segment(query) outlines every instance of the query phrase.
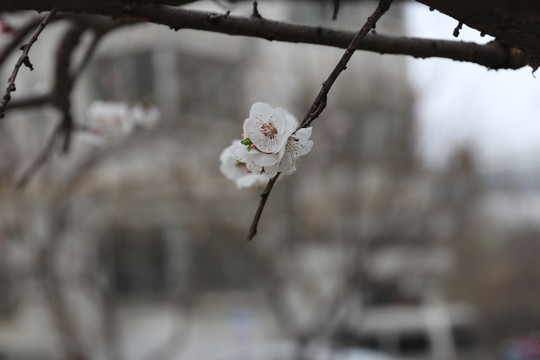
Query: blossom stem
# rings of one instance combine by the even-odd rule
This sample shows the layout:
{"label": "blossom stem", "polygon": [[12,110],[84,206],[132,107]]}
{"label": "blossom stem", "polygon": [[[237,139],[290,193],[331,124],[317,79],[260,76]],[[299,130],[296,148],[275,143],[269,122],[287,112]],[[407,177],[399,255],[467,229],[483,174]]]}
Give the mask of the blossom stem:
{"label": "blossom stem", "polygon": [[268,197],[273,187],[277,180],[280,175],[279,171],[274,177],[270,179],[265,189],[261,195],[261,199],[253,220],[248,233],[247,240],[249,241],[253,239],[257,232],[257,227]]}

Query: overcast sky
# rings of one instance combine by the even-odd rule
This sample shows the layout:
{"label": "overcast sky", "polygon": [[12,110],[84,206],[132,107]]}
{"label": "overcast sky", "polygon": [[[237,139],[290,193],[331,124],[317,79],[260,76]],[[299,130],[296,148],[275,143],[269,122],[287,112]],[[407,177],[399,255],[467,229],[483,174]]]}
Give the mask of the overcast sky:
{"label": "overcast sky", "polygon": [[[490,71],[478,65],[457,62],[441,59],[409,59],[410,77],[418,96],[416,107],[416,113],[419,126],[418,148],[427,165],[438,167],[443,163],[450,150],[462,144],[469,144],[477,150],[480,163],[488,169],[540,168],[540,71],[533,78],[530,67],[516,71],[510,70]],[[422,4],[411,4],[406,11],[408,34],[414,36],[447,39],[455,39],[452,34],[457,21],[436,11],[431,12]],[[487,36],[482,38],[477,31],[464,26],[458,39],[483,43],[493,40]]]}

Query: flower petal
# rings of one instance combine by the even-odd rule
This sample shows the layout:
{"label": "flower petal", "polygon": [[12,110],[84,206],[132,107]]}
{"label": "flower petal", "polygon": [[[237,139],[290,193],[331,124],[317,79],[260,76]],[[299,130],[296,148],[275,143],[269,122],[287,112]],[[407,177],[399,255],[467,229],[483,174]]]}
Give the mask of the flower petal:
{"label": "flower petal", "polygon": [[249,117],[251,118],[255,118],[259,116],[266,118],[270,117],[271,116],[273,112],[273,108],[268,104],[263,102],[255,102],[251,107]]}
{"label": "flower petal", "polygon": [[292,114],[287,111],[283,109],[279,109],[284,111],[286,120],[285,132],[289,135],[286,136],[289,137],[296,129],[298,125],[297,119]]}
{"label": "flower petal", "polygon": [[304,128],[297,130],[294,136],[295,137],[302,140],[307,140],[311,137],[312,131],[312,127],[307,127],[309,128]]}
{"label": "flower petal", "polygon": [[246,167],[249,171],[250,172],[254,174],[259,174],[262,172],[263,168],[261,166],[254,164],[256,163],[251,162],[247,162],[245,163]]}
{"label": "flower petal", "polygon": [[286,123],[286,112],[282,109],[272,109],[269,104],[261,103],[255,103],[250,110],[250,117],[244,121],[244,138],[249,138],[258,150],[267,153],[278,153],[285,144],[289,135],[285,133]]}
{"label": "flower petal", "polygon": [[270,178],[269,176],[263,173],[264,174],[248,174],[236,180],[236,184],[239,189],[243,188],[258,187],[262,187],[266,185]]}
{"label": "flower petal", "polygon": [[311,140],[302,140],[294,141],[293,139],[294,143],[293,150],[295,157],[300,157],[305,155],[309,153],[311,150],[313,146],[313,141]]}
{"label": "flower petal", "polygon": [[269,166],[277,164],[279,162],[279,158],[278,154],[271,154],[261,153],[253,149],[251,152],[253,152],[253,154],[248,156],[253,162],[260,166]]}
{"label": "flower petal", "polygon": [[274,164],[276,165],[264,167],[264,172],[271,178],[277,175],[278,172],[280,167],[279,164]]}
{"label": "flower petal", "polygon": [[236,144],[241,142],[238,140],[234,140],[231,146],[224,149],[220,155],[220,171],[229,179],[235,181],[241,177],[249,174],[249,173],[244,165],[238,166],[238,160],[234,159],[231,151],[231,147]]}
{"label": "flower petal", "polygon": [[291,151],[286,151],[279,165],[279,171],[283,173],[287,173],[287,172],[296,170],[295,164],[296,162],[296,157],[295,157],[293,152]]}

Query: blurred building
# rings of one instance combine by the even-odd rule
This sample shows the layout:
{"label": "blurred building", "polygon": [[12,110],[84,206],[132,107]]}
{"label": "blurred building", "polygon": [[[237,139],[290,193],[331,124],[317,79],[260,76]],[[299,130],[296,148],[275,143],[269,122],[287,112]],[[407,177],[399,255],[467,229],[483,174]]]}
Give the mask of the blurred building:
{"label": "blurred building", "polygon": [[[405,58],[358,53],[331,91],[324,115],[314,123],[314,148],[295,175],[278,183],[261,222],[258,238],[250,244],[242,241],[258,201],[258,192],[240,192],[219,173],[218,156],[222,149],[241,136],[241,126],[251,104],[259,100],[285,108],[301,118],[343,51],[303,44],[285,44],[181,30],[177,32],[147,24],[117,30],[105,39],[74,94],[74,113],[82,125],[87,107],[95,99],[133,103],[152,98],[160,109],[162,121],[156,129],[140,132],[117,144],[99,150],[77,138],[70,158],[54,158],[24,194],[3,193],[1,243],[5,269],[0,276],[0,359],[56,359],[72,340],[95,359],[114,357],[133,359],[162,356],[181,359],[256,358],[263,347],[282,340],[302,345],[315,341],[372,348],[411,358],[457,359],[458,341],[476,317],[467,304],[447,304],[447,280],[456,272],[456,241],[467,237],[474,222],[478,196],[474,163],[467,152],[458,153],[443,175],[427,174],[417,162],[415,151],[414,96],[407,82]],[[291,3],[260,4],[263,17],[356,29],[372,10],[373,3],[342,3],[337,25],[331,22],[332,4]],[[401,3],[379,23],[376,31],[403,34]],[[43,113],[17,113],[8,127],[22,138]],[[11,160],[32,158],[43,139],[21,143]],[[240,4],[235,12],[249,14],[252,8]],[[22,125],[14,123],[27,116]],[[64,332],[51,331],[59,326]]]}

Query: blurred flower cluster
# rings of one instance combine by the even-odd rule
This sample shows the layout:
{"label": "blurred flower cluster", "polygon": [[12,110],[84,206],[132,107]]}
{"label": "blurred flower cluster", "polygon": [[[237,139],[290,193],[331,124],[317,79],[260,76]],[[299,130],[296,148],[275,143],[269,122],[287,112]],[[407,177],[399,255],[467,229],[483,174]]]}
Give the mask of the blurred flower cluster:
{"label": "blurred flower cluster", "polygon": [[137,129],[146,129],[154,127],[160,120],[161,115],[159,110],[156,106],[145,103],[138,103],[133,105],[129,105],[119,102],[111,102],[95,101],[89,107],[87,111],[87,118],[84,126],[93,141],[97,144],[105,144],[119,141]]}
{"label": "blurred flower cluster", "polygon": [[258,186],[267,183],[269,179],[280,173],[288,175],[296,171],[296,163],[298,159],[310,152],[314,142],[310,140],[312,127],[298,129],[298,123],[295,117],[284,109],[272,107],[266,103],[258,102],[252,105],[248,118],[243,123],[243,140],[234,140],[230,146],[223,150],[220,156],[221,165],[220,170],[229,179],[235,181],[239,188]]}

